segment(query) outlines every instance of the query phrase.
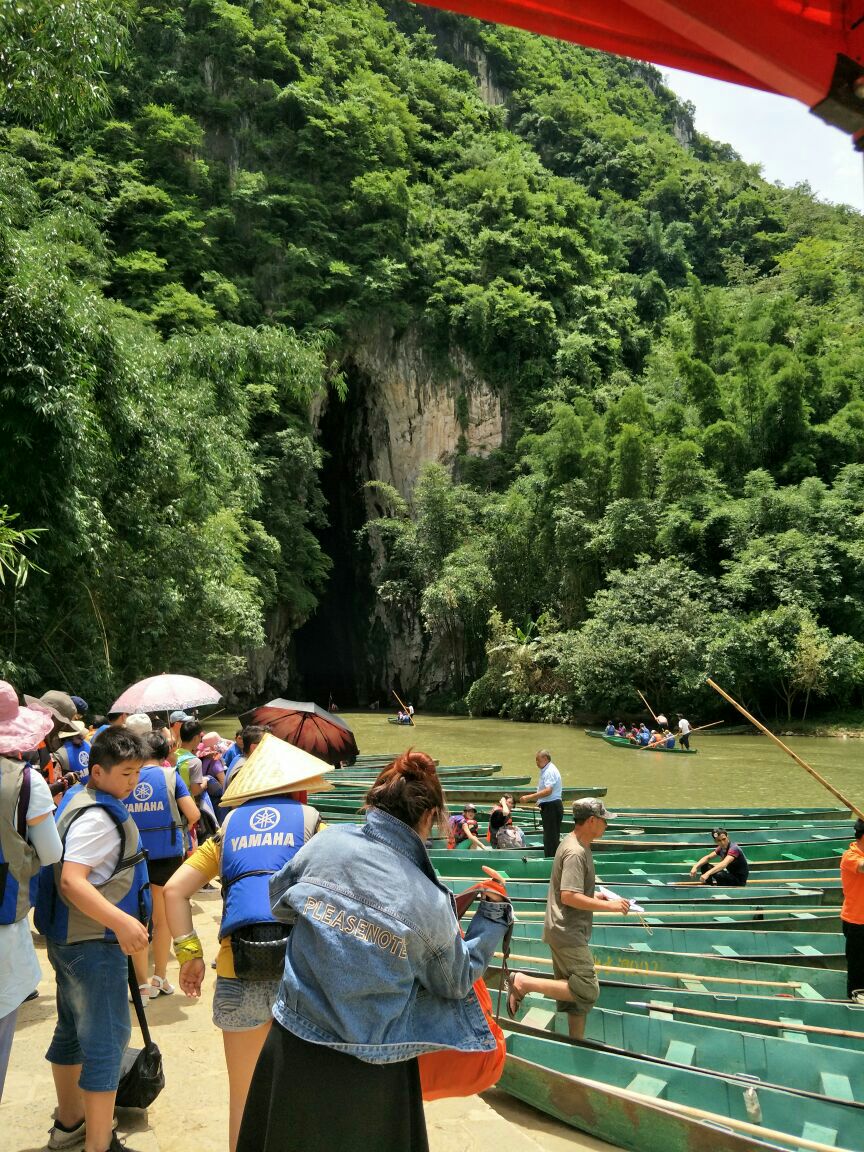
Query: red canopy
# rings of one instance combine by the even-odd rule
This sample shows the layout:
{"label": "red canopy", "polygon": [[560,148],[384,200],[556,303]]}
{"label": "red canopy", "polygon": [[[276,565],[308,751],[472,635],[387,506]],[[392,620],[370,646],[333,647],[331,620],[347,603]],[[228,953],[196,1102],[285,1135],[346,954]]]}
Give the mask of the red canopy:
{"label": "red canopy", "polygon": [[799,99],[825,120],[860,138],[864,135],[864,7],[840,0],[625,0],[420,0],[429,5],[571,41],[590,47],[771,91]]}

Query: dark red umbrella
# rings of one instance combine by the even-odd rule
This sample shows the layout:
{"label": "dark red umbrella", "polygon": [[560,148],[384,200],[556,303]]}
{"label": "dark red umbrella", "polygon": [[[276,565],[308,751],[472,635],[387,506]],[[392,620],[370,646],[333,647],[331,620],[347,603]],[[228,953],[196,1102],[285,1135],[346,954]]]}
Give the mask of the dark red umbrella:
{"label": "dark red umbrella", "polygon": [[352,730],[342,718],[325,710],[313,702],[302,702],[278,698],[239,716],[241,723],[245,726],[251,724],[266,726],[275,736],[300,748],[332,765],[353,763],[359,751]]}

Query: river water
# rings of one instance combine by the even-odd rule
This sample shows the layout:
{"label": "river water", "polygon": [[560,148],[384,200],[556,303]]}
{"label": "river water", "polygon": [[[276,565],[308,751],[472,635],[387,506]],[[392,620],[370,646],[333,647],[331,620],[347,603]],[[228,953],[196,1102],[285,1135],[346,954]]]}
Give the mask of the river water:
{"label": "river water", "polygon": [[[389,724],[384,713],[345,713],[341,717],[353,728],[361,753],[397,753],[411,746],[427,752],[442,764],[502,763],[504,774],[536,777],[535,754],[541,748],[549,749],[566,785],[606,785],[608,807],[698,807],[837,806],[835,798],[765,736],[698,734],[691,737],[691,746],[699,750],[696,756],[673,756],[623,749],[586,736],[580,727],[418,714],[415,729]],[[856,739],[784,737],[784,742],[856,805],[864,808],[864,741]],[[237,727],[235,718],[218,717],[213,726],[230,738]]]}
{"label": "river water", "polygon": [[[619,748],[586,736],[581,728],[457,717],[417,715],[415,730],[388,724],[385,716],[372,713],[347,713],[342,717],[353,727],[361,753],[398,752],[413,744],[438,759],[441,764],[502,763],[504,773],[536,776],[534,757],[539,748],[549,749],[566,785],[605,785],[609,791],[605,801],[613,811],[616,806],[680,807],[836,806],[835,798],[766,737],[698,733],[691,737],[691,746],[699,750],[696,756],[672,756]],[[864,805],[864,741],[853,739],[787,737],[783,741],[860,808]]]}

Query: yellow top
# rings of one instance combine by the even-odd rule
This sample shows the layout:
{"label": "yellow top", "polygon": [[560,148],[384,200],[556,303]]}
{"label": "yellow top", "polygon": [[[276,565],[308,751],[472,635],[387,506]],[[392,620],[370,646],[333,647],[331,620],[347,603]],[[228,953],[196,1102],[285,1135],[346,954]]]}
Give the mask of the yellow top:
{"label": "yellow top", "polygon": [[[221,850],[222,840],[221,835],[209,839],[194,852],[185,862],[203,874],[204,878],[203,883],[211,882],[221,876]],[[216,972],[218,976],[236,979],[230,934],[222,938],[216,960]],[[312,835],[326,827],[317,810],[306,805],[304,809],[304,843],[308,842]]]}
{"label": "yellow top", "polygon": [[[185,862],[203,874],[205,883],[217,879],[221,872],[221,839],[211,838],[198,848]],[[216,960],[216,975],[236,979],[230,935],[226,935],[221,941]]]}

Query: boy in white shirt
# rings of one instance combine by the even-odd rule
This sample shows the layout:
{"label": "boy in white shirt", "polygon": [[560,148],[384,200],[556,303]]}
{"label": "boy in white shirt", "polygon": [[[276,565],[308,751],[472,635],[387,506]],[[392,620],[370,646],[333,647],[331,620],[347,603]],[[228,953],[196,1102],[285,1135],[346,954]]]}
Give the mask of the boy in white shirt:
{"label": "boy in white shirt", "polygon": [[42,872],[36,914],[36,928],[47,936],[48,957],[56,973],[58,1020],[47,1057],[51,1064],[59,1103],[47,1146],[53,1150],[84,1145],[84,1152],[118,1152],[122,1147],[113,1131],[113,1113],[122,1057],[131,1034],[127,994],[128,964],[126,957],[147,946],[151,907],[146,863],[137,827],[122,802],[135,788],[145,753],[140,738],[120,728],[108,727],[92,742],[89,785],[71,798],[58,815],[58,830],[65,849],[61,863]]}

